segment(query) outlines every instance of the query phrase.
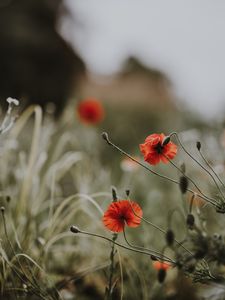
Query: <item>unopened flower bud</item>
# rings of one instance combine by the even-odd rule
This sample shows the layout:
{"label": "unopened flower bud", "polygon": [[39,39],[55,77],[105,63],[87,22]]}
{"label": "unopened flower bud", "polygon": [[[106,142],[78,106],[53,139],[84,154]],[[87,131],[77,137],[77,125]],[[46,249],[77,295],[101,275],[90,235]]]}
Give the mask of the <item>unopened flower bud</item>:
{"label": "unopened flower bud", "polygon": [[73,225],[73,226],[70,227],[70,231],[73,233],[79,233],[80,231],[78,227]]}
{"label": "unopened flower bud", "polygon": [[150,256],[150,257],[152,261],[158,261],[157,257],[153,255]]}
{"label": "unopened flower bud", "polygon": [[199,141],[196,142],[196,146],[198,150],[199,152],[201,148],[201,142]]}
{"label": "unopened flower bud", "polygon": [[4,212],[5,211],[5,207],[1,206],[3,207],[0,207],[1,212]]}
{"label": "unopened flower bud", "polygon": [[186,221],[187,225],[189,228],[190,229],[192,229],[194,225],[195,221],[194,216],[192,214],[188,214],[187,217]]}
{"label": "unopened flower bud", "polygon": [[165,136],[162,142],[162,146],[163,146],[167,145],[170,141],[170,136]]}
{"label": "unopened flower bud", "polygon": [[11,198],[8,194],[6,197],[6,201],[9,203],[11,200]]}
{"label": "unopened flower bud", "polygon": [[130,193],[130,190],[127,189],[125,192],[126,192],[126,196],[129,197]]}
{"label": "unopened flower bud", "polygon": [[117,201],[118,197],[117,199],[117,192],[115,188],[113,186],[112,190],[112,194],[113,202]]}
{"label": "unopened flower bud", "polygon": [[186,176],[181,176],[179,180],[179,187],[182,194],[185,194],[187,190],[188,186],[188,180]]}
{"label": "unopened flower bud", "polygon": [[174,235],[173,231],[169,229],[166,233],[166,241],[168,246],[172,246],[174,241]]}
{"label": "unopened flower bud", "polygon": [[102,133],[102,138],[110,145],[108,134],[105,132]]}
{"label": "unopened flower bud", "polygon": [[163,283],[166,277],[166,270],[162,269],[161,268],[158,272],[158,279],[159,283]]}

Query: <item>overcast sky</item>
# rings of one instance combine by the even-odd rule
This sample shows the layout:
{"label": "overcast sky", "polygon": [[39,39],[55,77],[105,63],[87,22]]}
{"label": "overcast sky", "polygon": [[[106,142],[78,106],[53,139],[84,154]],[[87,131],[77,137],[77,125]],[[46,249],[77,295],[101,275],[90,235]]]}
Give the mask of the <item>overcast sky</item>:
{"label": "overcast sky", "polygon": [[197,109],[205,115],[215,117],[220,115],[225,106],[225,0],[173,0],[167,1],[161,0],[70,0],[64,0],[74,19],[79,21],[84,25],[79,28],[74,20],[63,22],[63,31],[70,42],[77,47],[91,71],[106,74],[118,71],[125,58],[130,55],[135,55],[150,66],[164,72],[172,82],[177,97],[190,104],[193,109]]}

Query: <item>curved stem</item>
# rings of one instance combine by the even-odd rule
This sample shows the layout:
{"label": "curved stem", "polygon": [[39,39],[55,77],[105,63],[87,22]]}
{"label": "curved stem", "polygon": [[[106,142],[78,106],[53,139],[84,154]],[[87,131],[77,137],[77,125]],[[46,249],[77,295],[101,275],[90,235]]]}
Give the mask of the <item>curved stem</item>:
{"label": "curved stem", "polygon": [[[174,132],[170,134],[170,137],[175,136],[178,142],[185,153],[194,161],[212,178],[217,187],[221,194],[221,195],[225,201],[225,198],[220,188],[216,182],[214,177],[213,176],[198,160],[188,151],[187,150],[183,145],[177,133],[175,132]],[[203,159],[213,172],[214,174],[223,186],[225,187],[218,175],[215,172],[209,164],[204,158],[200,150],[199,151]]]}
{"label": "curved stem", "polygon": [[[159,259],[160,260],[161,260],[161,256],[160,258],[157,254],[156,255],[154,250],[144,251],[128,247],[125,245],[123,245],[111,239],[101,235],[85,231],[81,230],[80,230],[76,233],[79,233],[95,237],[103,239],[109,242],[113,243],[118,246],[124,249],[149,256],[153,255]],[[167,261],[176,265],[176,262],[169,258],[164,260]]]}
{"label": "curved stem", "polygon": [[[146,223],[157,229],[165,235],[166,235],[166,231],[163,229],[154,224],[146,219],[142,216],[142,217],[137,214],[136,213],[133,208],[131,204],[131,201],[128,197],[128,200],[130,204],[132,211],[134,215],[142,220]],[[176,239],[175,237],[174,240],[174,241],[187,252],[191,255],[193,256],[192,252],[185,247],[177,240]]]}
{"label": "curved stem", "polygon": [[[204,161],[206,164],[210,169],[216,177],[223,187],[224,189],[225,187],[225,185],[219,176],[214,170],[213,168],[207,160],[201,151],[201,148],[199,151],[201,157]],[[215,180],[215,179],[210,172],[209,172],[214,180],[215,183],[220,191],[220,192],[223,196],[224,201],[225,199],[225,198],[220,188]]]}
{"label": "curved stem", "polygon": [[[123,232],[124,238],[126,242],[128,245],[129,246],[132,248],[139,249],[137,250],[149,251],[153,251],[153,250],[148,249],[148,248],[143,247],[132,244],[128,241],[125,231],[124,229]],[[159,260],[161,260],[165,261],[163,260],[167,259],[169,260],[170,258],[161,253],[157,251],[155,251],[153,252],[157,253],[153,255],[155,256],[158,255],[158,257],[162,258]]]}

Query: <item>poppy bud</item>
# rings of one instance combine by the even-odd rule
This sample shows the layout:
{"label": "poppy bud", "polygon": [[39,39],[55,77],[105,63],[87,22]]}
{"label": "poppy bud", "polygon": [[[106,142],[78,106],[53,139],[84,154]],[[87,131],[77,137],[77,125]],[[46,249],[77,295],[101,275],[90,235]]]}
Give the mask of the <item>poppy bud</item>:
{"label": "poppy bud", "polygon": [[105,132],[102,133],[102,138],[110,145],[108,134]]}
{"label": "poppy bud", "polygon": [[0,209],[2,213],[3,212],[5,211],[5,207],[2,206]]}
{"label": "poppy bud", "polygon": [[201,142],[199,141],[196,142],[196,146],[198,150],[199,152],[201,148]]}
{"label": "poppy bud", "polygon": [[9,203],[11,200],[11,198],[8,194],[6,197],[6,201]]}
{"label": "poppy bud", "polygon": [[113,202],[117,201],[117,193],[115,188],[113,186],[112,190],[112,194]]}
{"label": "poppy bud", "polygon": [[70,231],[73,233],[79,233],[80,231],[78,227],[73,225],[73,226],[70,227]]}
{"label": "poppy bud", "polygon": [[157,257],[153,255],[150,256],[150,257],[152,261],[158,261]]}
{"label": "poppy bud", "polygon": [[170,141],[170,136],[165,136],[162,142],[162,146],[163,146],[167,145]]}
{"label": "poppy bud", "polygon": [[182,194],[185,194],[187,190],[188,186],[188,180],[186,176],[181,176],[179,182],[179,187],[181,191]]}
{"label": "poppy bud", "polygon": [[166,233],[166,241],[168,246],[172,246],[174,241],[174,235],[173,231],[169,229]]}
{"label": "poppy bud", "polygon": [[125,191],[127,196],[128,198],[130,194],[130,190],[126,189],[128,190]]}
{"label": "poppy bud", "polygon": [[188,214],[187,217],[186,221],[187,225],[189,228],[190,229],[192,229],[194,225],[195,221],[194,216],[192,214]]}
{"label": "poppy bud", "polygon": [[166,277],[166,271],[164,269],[160,269],[158,272],[158,279],[159,283],[163,283]]}

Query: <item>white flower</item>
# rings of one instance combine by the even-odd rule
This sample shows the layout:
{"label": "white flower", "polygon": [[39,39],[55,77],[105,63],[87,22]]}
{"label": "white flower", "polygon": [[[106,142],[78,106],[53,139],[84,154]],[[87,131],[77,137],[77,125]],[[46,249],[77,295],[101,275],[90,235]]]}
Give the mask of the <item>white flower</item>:
{"label": "white flower", "polygon": [[5,100],[10,104],[13,104],[17,106],[19,105],[19,100],[18,100],[14,98],[9,97]]}

